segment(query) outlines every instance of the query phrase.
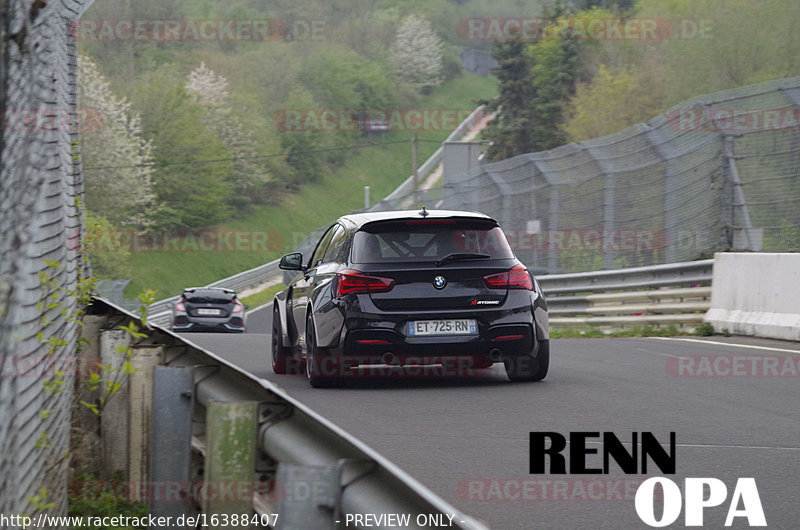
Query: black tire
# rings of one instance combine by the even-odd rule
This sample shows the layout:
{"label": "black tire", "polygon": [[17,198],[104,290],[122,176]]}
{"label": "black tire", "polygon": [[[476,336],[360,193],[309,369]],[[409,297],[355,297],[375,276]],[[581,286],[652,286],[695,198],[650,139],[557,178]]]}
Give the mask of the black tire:
{"label": "black tire", "polygon": [[280,322],[280,314],[276,304],[273,311],[272,333],[271,342],[271,351],[272,369],[275,374],[283,375],[287,373],[288,360],[291,356],[290,350],[282,344],[282,332]]}
{"label": "black tire", "polygon": [[539,342],[539,348],[537,358],[529,355],[525,355],[503,360],[508,378],[513,382],[523,382],[540,381],[546,377],[549,369],[549,340],[543,340]]}
{"label": "black tire", "polygon": [[308,315],[306,323],[306,344],[307,348],[306,365],[306,374],[309,384],[314,388],[329,388],[338,385],[338,379],[322,373],[323,363],[323,358],[317,347],[315,329],[311,315]]}

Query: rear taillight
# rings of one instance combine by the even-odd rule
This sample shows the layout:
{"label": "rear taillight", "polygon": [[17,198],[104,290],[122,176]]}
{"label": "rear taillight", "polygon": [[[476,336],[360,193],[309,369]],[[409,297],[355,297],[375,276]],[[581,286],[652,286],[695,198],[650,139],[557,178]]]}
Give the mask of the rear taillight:
{"label": "rear taillight", "polygon": [[517,265],[506,272],[489,275],[483,278],[485,285],[492,289],[513,289],[534,290],[533,283],[530,275],[525,267],[521,265]]}
{"label": "rear taillight", "polygon": [[234,304],[233,313],[241,313],[245,310],[243,304],[238,301],[235,301]]}
{"label": "rear taillight", "polygon": [[391,279],[369,276],[359,271],[353,270],[345,270],[338,273],[334,280],[333,290],[337,299],[349,294],[372,293],[378,293],[391,291],[394,287],[395,281]]}
{"label": "rear taillight", "polygon": [[186,312],[185,306],[184,303],[184,299],[182,299],[176,303],[174,307],[175,310],[181,312]]}

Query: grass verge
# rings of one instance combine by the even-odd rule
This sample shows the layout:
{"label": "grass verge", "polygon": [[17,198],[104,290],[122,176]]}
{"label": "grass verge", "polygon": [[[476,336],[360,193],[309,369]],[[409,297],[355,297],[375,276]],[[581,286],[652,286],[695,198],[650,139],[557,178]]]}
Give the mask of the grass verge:
{"label": "grass verge", "polygon": [[550,338],[599,338],[606,337],[610,338],[623,337],[675,336],[688,334],[685,331],[681,331],[675,326],[660,327],[658,328],[650,326],[638,326],[632,328],[607,332],[595,327],[578,327],[572,328],[550,329]]}
{"label": "grass verge", "polygon": [[279,284],[267,288],[240,299],[249,309],[254,309],[265,304],[272,302],[272,301],[277,293],[286,288],[285,284]]}

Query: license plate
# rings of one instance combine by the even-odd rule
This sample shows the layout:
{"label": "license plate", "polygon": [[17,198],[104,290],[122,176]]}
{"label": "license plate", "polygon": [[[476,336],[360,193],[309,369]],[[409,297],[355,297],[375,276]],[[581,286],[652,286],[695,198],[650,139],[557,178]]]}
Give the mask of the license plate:
{"label": "license plate", "polygon": [[197,309],[197,314],[200,315],[205,315],[209,316],[214,315],[220,315],[221,313],[222,312],[218,309],[200,308]]}
{"label": "license plate", "polygon": [[409,337],[422,336],[447,335],[478,335],[478,329],[476,319],[448,319],[445,320],[410,321],[408,324],[408,333]]}

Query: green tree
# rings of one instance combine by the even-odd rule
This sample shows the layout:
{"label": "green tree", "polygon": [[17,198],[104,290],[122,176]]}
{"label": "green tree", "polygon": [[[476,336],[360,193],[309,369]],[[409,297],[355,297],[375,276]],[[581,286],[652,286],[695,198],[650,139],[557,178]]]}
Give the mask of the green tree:
{"label": "green tree", "polygon": [[604,65],[600,65],[598,72],[591,82],[578,86],[575,96],[571,99],[567,118],[563,126],[569,141],[575,142],[610,134],[636,123],[648,120],[659,112],[658,103],[654,95],[646,89],[635,75],[625,69],[615,75]]}
{"label": "green tree", "polygon": [[[565,104],[574,92],[581,68],[581,55],[585,42],[562,37],[551,24],[543,33],[553,37],[530,44],[515,40],[500,43],[495,47],[494,56],[500,66],[494,71],[500,82],[499,96],[490,102],[489,109],[499,111],[499,115],[490,125],[486,136],[494,142],[489,151],[489,156],[493,161],[525,153],[550,149],[565,142],[566,136],[560,128]],[[558,3],[548,17],[558,20],[571,12],[563,3]]]}
{"label": "green tree", "polygon": [[328,108],[347,108],[360,109],[383,108],[394,104],[396,96],[393,77],[388,71],[387,64],[361,56],[353,51],[337,47],[327,47],[319,50],[306,60],[307,68],[300,76],[300,80],[317,103]]}
{"label": "green tree", "polygon": [[[330,111],[337,121],[352,112],[354,119],[342,126],[336,126],[326,132],[314,131],[313,123],[307,132],[316,135],[312,138],[304,133],[283,133],[282,144],[293,149],[289,164],[300,170],[299,162],[306,157],[299,153],[305,143],[310,148],[328,150],[313,155],[318,162],[335,166],[340,164],[346,159],[350,146],[361,138],[358,123],[361,118],[374,111],[378,111],[394,106],[396,102],[395,81],[386,63],[365,58],[352,51],[337,47],[329,47],[318,51],[306,61],[308,68],[300,74],[299,79],[307,93],[292,93],[289,108],[299,108],[302,101],[319,115],[323,112]],[[305,173],[312,180],[318,176],[318,168],[315,173]],[[311,171],[313,165],[308,162],[302,171]]]}
{"label": "green tree", "polygon": [[490,111],[499,111],[495,119],[489,123],[485,136],[494,142],[489,151],[490,158],[496,160],[510,157],[528,151],[530,144],[528,140],[534,119],[529,110],[529,105],[533,98],[535,90],[529,79],[530,67],[528,58],[524,55],[525,43],[515,40],[496,44],[493,55],[499,66],[492,71],[499,81],[499,95],[487,104]]}
{"label": "green tree", "polygon": [[92,59],[82,54],[79,58],[79,104],[83,120],[80,125],[82,129],[82,162],[86,170],[85,192],[87,208],[116,224],[132,226],[145,226],[151,223],[157,209],[152,180],[153,175],[152,168],[147,165],[153,161],[153,144],[144,139],[140,118],[129,101],[114,95],[108,82]]}
{"label": "green tree", "polygon": [[232,164],[233,170],[227,179],[232,188],[231,205],[238,209],[252,204],[259,196],[257,191],[264,188],[271,178],[263,166],[254,161],[256,154],[256,148],[249,132],[244,130],[243,124],[234,114],[231,105],[227,78],[217,74],[203,63],[190,73],[184,86],[195,102],[202,107],[205,117],[204,122],[225,144],[234,157]]}
{"label": "green tree", "polygon": [[442,72],[443,60],[442,42],[432,28],[430,23],[425,17],[418,15],[409,15],[404,20],[397,32],[391,51],[392,60],[399,79],[403,80],[417,91],[422,91],[441,84],[443,80]]}
{"label": "green tree", "polygon": [[[299,130],[285,130],[279,133],[281,146],[286,154],[285,161],[290,168],[289,173],[283,183],[289,190],[297,190],[301,184],[317,180],[321,176],[322,166],[322,159],[318,151],[323,143],[324,139],[319,131],[307,130],[301,126]],[[287,111],[298,110],[302,112],[310,108],[314,114],[314,106],[313,99],[309,91],[301,86],[292,92]]]}
{"label": "green tree", "polygon": [[232,193],[232,185],[228,177],[232,174],[232,154],[222,140],[206,125],[203,109],[194,103],[180,82],[176,82],[168,72],[160,71],[144,77],[137,88],[140,108],[146,109],[143,115],[143,124],[155,147],[155,191],[158,198],[164,205],[157,218],[157,225],[168,228],[209,226],[226,220],[232,212],[230,204]]}

